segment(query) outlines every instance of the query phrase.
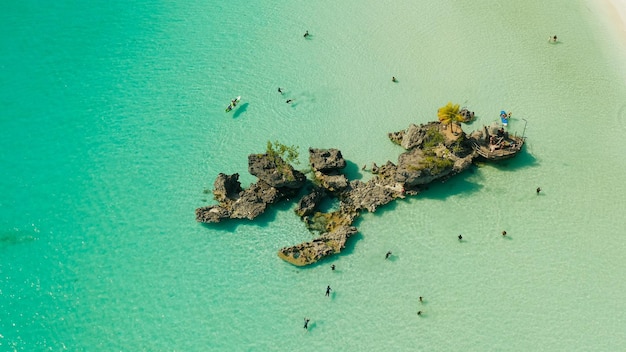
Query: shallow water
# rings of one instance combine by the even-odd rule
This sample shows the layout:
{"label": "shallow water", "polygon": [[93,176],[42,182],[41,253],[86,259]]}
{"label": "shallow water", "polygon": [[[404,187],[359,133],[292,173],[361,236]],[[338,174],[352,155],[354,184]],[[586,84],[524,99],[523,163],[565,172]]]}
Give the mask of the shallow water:
{"label": "shallow water", "polygon": [[[0,295],[0,349],[13,350],[318,350],[623,350],[625,270],[622,212],[625,207],[623,126],[626,90],[623,52],[616,50],[610,28],[599,22],[598,9],[583,1],[504,3],[488,0],[471,2],[304,2],[300,0],[265,4],[200,2],[173,3],[123,2],[6,3],[0,13],[0,98],[4,109],[0,122]],[[368,179],[360,165],[395,161],[401,150],[387,139],[387,133],[435,119],[437,109],[451,101],[467,106],[479,116],[466,132],[497,121],[500,109],[514,112],[509,130],[529,137],[523,155],[502,164],[478,166],[415,197],[391,204],[356,221],[359,232],[341,255],[307,268],[296,268],[276,257],[277,249],[313,238],[293,212],[294,203],[281,203],[253,222],[235,221],[212,227],[195,223],[194,208],[212,203],[210,191],[217,173],[239,173],[244,187],[256,179],[247,173],[247,154],[263,152],[268,139],[300,147],[302,168],[306,167],[307,147],[339,148],[349,161],[349,177]],[[222,112],[230,99],[241,94],[243,104],[229,115]],[[546,37],[556,33],[560,43],[549,44]],[[302,327],[304,317],[310,318],[308,334]],[[328,284],[334,289],[330,298],[323,295]]]}

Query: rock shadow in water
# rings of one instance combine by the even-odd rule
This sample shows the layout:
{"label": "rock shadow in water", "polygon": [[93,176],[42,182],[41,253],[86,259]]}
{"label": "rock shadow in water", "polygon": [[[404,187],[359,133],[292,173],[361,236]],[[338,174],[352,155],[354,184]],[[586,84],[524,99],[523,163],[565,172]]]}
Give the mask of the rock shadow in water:
{"label": "rock shadow in water", "polygon": [[538,167],[539,163],[537,159],[531,154],[527,150],[526,144],[519,153],[514,158],[503,160],[498,162],[494,162],[480,163],[483,165],[488,165],[495,168],[500,171],[505,171],[509,172],[532,167]]}
{"label": "rock shadow in water", "polygon": [[353,162],[349,160],[346,160],[346,166],[342,171],[343,174],[347,177],[349,181],[356,180],[361,180],[364,176],[363,172],[359,166]]}
{"label": "rock shadow in water", "polygon": [[429,185],[417,195],[417,198],[421,198],[444,201],[451,196],[457,196],[468,197],[481,191],[484,187],[483,185],[469,181],[468,177],[474,173],[470,171],[455,176],[452,178],[444,182],[434,182]]}
{"label": "rock shadow in water", "polygon": [[234,233],[238,226],[242,224],[256,226],[254,227],[264,228],[269,227],[276,217],[279,211],[280,212],[288,211],[292,206],[294,202],[294,198],[289,200],[283,200],[269,205],[264,212],[252,220],[246,219],[229,219],[229,221],[224,221],[217,223],[200,223],[205,227],[214,229],[218,229]]}

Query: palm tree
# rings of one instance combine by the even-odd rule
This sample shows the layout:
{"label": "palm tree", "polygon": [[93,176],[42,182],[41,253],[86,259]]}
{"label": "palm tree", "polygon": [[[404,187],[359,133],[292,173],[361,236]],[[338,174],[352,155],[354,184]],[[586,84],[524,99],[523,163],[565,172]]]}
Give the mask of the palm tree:
{"label": "palm tree", "polygon": [[[462,117],[460,113],[459,114],[460,108],[460,104],[453,104],[450,102],[448,102],[447,105],[438,109],[438,118],[441,123],[445,125],[450,125],[455,124],[459,121],[462,121]],[[452,127],[451,128],[451,132],[453,132]]]}

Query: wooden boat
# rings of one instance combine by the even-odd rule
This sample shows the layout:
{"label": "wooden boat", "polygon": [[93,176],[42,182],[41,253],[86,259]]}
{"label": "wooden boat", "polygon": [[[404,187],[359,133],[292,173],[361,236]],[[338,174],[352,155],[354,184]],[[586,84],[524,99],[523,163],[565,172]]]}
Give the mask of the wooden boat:
{"label": "wooden boat", "polygon": [[483,131],[474,132],[470,137],[472,143],[472,147],[475,152],[482,157],[488,160],[497,161],[511,158],[517,155],[521,151],[526,138],[510,134],[502,128],[493,127],[489,128],[484,126]]}

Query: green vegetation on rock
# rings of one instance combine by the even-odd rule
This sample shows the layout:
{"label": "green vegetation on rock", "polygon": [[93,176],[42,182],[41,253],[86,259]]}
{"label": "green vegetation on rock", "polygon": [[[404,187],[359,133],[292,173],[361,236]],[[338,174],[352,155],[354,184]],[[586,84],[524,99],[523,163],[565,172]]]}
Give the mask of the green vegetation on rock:
{"label": "green vegetation on rock", "polygon": [[426,151],[430,150],[442,143],[444,143],[445,139],[444,135],[440,132],[438,127],[434,126],[428,129],[425,136],[423,144],[423,149]]}
{"label": "green vegetation on rock", "polygon": [[289,163],[299,164],[298,158],[299,154],[297,146],[287,146],[277,141],[274,142],[268,141],[266,154],[273,159],[276,165],[279,166],[284,163]]}
{"label": "green vegetation on rock", "polygon": [[431,175],[435,175],[439,174],[448,169],[453,167],[454,163],[452,160],[445,158],[438,157],[434,155],[426,155],[420,163],[421,168],[429,170]]}

